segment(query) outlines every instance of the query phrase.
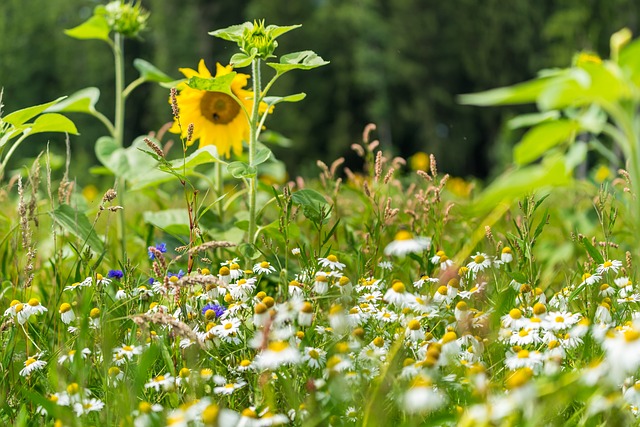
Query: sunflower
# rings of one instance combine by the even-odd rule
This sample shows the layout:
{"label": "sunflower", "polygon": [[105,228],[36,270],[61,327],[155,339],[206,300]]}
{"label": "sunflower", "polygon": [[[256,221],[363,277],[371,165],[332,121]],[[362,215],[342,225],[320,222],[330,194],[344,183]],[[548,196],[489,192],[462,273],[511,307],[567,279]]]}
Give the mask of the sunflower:
{"label": "sunflower", "polygon": [[[215,145],[220,155],[228,158],[232,148],[235,155],[242,154],[242,141],[248,141],[250,132],[248,119],[237,100],[225,93],[193,89],[183,83],[177,87],[180,91],[176,98],[180,112],[180,119],[182,128],[176,119],[169,132],[181,133],[181,137],[187,139],[187,127],[184,123],[190,123],[194,125],[193,136],[186,144],[191,145],[199,139],[199,147],[210,145]],[[241,101],[247,112],[251,112],[253,105],[253,92],[244,89],[250,76],[245,74],[237,73],[231,84],[231,90],[237,99]],[[212,78],[211,73],[201,58],[197,71],[189,68],[183,68],[179,69],[187,79],[195,76],[203,78]],[[216,66],[216,78],[228,74],[232,71],[232,66],[222,66],[219,62]],[[261,113],[265,111],[267,106],[262,102],[260,106]]]}

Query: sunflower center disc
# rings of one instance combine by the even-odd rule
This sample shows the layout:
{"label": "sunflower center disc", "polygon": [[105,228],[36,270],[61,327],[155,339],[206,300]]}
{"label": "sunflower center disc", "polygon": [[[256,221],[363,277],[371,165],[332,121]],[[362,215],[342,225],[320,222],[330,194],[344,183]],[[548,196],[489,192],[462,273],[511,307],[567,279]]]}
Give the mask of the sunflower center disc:
{"label": "sunflower center disc", "polygon": [[215,124],[228,124],[236,118],[240,111],[240,106],[232,97],[224,93],[218,92],[206,92],[203,96],[200,103],[201,111],[203,116]]}

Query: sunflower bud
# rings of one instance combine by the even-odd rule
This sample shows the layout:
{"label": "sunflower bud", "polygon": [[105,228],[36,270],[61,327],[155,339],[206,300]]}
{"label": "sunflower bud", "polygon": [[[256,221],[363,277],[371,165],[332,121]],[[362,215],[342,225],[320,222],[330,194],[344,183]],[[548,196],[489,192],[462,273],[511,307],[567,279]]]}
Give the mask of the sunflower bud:
{"label": "sunflower bud", "polygon": [[241,45],[241,49],[249,55],[254,55],[258,58],[265,59],[270,58],[278,44],[269,30],[268,32],[264,25],[264,20],[260,21],[254,21],[254,23],[244,28]]}
{"label": "sunflower bud", "polygon": [[105,16],[110,29],[126,37],[133,38],[137,37],[139,33],[146,29],[146,24],[149,16],[149,12],[142,8],[139,1],[135,3],[125,3],[121,0],[115,0],[104,6],[97,6],[95,14]]}

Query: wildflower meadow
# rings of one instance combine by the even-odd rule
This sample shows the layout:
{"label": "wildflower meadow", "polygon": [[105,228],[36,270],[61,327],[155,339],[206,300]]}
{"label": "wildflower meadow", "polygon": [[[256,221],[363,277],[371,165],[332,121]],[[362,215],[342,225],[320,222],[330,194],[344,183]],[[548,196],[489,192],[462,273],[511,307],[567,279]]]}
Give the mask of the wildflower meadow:
{"label": "wildflower meadow", "polygon": [[[137,3],[117,1],[97,6],[89,18],[63,30],[76,43],[89,43],[112,50],[115,110],[99,111],[100,90],[92,86],[39,105],[0,114],[0,425],[79,426],[563,426],[638,425],[640,413],[640,288],[638,282],[640,213],[640,43],[627,28],[612,35],[609,56],[577,51],[569,67],[543,70],[531,81],[457,97],[472,110],[519,104],[535,106],[536,111],[513,117],[506,126],[523,131],[508,169],[488,182],[451,176],[438,168],[436,156],[420,152],[404,159],[378,142],[376,124],[362,123],[363,135],[350,146],[359,168],[348,166],[342,157],[328,164],[318,160],[316,177],[291,177],[271,149],[286,142],[269,123],[281,110],[296,108],[297,102],[315,102],[303,93],[281,93],[280,78],[291,73],[305,73],[310,84],[331,60],[312,50],[282,52],[277,41],[305,31],[304,25],[277,26],[259,19],[208,32],[228,44],[228,62],[216,63],[204,58],[175,70],[161,70],[141,58],[125,65],[124,41],[147,31],[150,12]],[[166,90],[167,127],[125,141],[126,99],[143,85],[158,85]],[[104,124],[104,135],[92,143],[99,163],[90,170],[111,184],[100,189],[80,188],[69,174],[80,114]],[[57,174],[48,145],[42,145],[38,158],[21,161],[16,150],[43,132],[66,139],[66,166]],[[124,66],[132,65],[140,75],[128,81]],[[18,89],[4,87],[3,98]]]}

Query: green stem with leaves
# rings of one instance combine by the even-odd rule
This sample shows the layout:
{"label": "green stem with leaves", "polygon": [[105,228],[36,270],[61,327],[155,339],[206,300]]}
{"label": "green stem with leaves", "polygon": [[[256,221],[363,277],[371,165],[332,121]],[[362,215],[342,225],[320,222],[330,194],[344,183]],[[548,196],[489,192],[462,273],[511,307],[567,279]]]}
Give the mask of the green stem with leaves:
{"label": "green stem with leaves", "polygon": [[[249,156],[249,166],[257,168],[255,162],[257,147],[257,141],[260,123],[259,116],[259,106],[262,98],[261,89],[260,58],[254,58],[252,62],[252,77],[254,100],[251,114],[250,127]],[[250,179],[249,186],[249,222],[248,235],[250,243],[254,243],[256,235],[256,199],[258,180],[257,169],[255,173]]]}

